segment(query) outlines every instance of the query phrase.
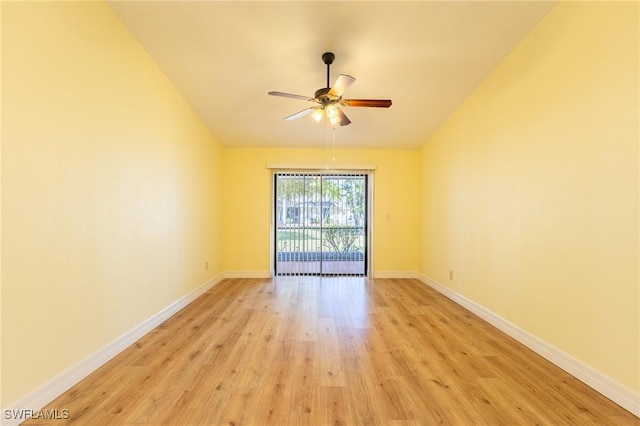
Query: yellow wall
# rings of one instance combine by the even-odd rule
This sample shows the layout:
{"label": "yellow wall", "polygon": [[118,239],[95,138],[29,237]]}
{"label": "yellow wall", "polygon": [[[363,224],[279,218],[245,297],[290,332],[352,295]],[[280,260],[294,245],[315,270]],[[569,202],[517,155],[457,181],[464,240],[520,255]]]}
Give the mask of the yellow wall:
{"label": "yellow wall", "polygon": [[2,2],[2,26],[2,404],[4,408],[223,271],[221,218],[222,176],[222,148],[185,101],[119,21],[104,2]]}
{"label": "yellow wall", "polygon": [[[558,4],[423,147],[422,154],[422,244],[421,273],[449,287],[630,388],[640,392],[639,193],[639,15],[637,2],[570,2]],[[453,270],[453,280],[449,280],[449,270]]]}
{"label": "yellow wall", "polygon": [[374,273],[415,273],[418,267],[419,251],[419,220],[417,199],[419,191],[419,152],[399,150],[337,150],[335,163],[331,162],[331,156],[326,150],[296,149],[224,149],[224,182],[225,194],[224,221],[224,271],[233,274],[240,272],[265,273],[270,272],[270,223],[272,203],[271,196],[271,170],[266,168],[267,163],[292,163],[313,164],[330,162],[335,165],[344,164],[368,164],[376,166],[374,174],[374,250],[373,263]]}

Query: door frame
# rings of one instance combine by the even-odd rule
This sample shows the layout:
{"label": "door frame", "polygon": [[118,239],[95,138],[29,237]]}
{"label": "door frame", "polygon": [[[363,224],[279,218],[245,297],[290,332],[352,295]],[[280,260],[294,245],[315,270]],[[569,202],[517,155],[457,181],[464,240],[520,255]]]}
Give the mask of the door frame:
{"label": "door frame", "polygon": [[366,237],[366,248],[365,277],[373,278],[374,240],[374,176],[375,166],[369,165],[347,165],[336,167],[331,167],[324,165],[279,164],[267,164],[267,169],[270,169],[270,230],[269,247],[270,257],[269,261],[270,267],[270,277],[275,277],[276,237],[276,220],[275,215],[276,205],[276,189],[275,184],[276,178],[276,174],[287,173],[334,175],[340,174],[349,175],[366,175],[367,179],[366,204],[367,208],[366,217],[367,222]]}

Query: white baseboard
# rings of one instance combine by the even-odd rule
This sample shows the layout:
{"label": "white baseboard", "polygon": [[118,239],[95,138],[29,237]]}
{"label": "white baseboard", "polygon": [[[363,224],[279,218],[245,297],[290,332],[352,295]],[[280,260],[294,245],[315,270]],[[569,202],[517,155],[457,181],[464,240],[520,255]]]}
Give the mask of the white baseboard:
{"label": "white baseboard", "polygon": [[[224,278],[271,278],[271,271],[263,271],[256,270],[252,271],[224,271]],[[417,271],[373,271],[373,278],[391,278],[414,279],[418,278],[418,274]]]}
{"label": "white baseboard", "polygon": [[[28,413],[36,413],[49,403],[103,365],[166,320],[193,301],[223,279],[224,275],[220,274],[174,302],[102,348],[47,382],[37,388],[16,402],[3,409],[1,422],[3,426],[13,426],[25,421]],[[59,410],[65,408],[60,406]]]}
{"label": "white baseboard", "polygon": [[419,277],[417,271],[381,271],[377,270],[379,271],[374,271],[373,276],[375,278],[379,278],[383,279],[385,278],[392,279],[390,278],[409,279],[414,279]]}
{"label": "white baseboard", "polygon": [[224,278],[260,278],[258,279],[267,278],[271,278],[271,274],[270,271],[224,271]]}
{"label": "white baseboard", "polygon": [[458,304],[467,309],[565,371],[630,412],[640,418],[640,394],[590,366],[521,328],[515,325],[484,307],[434,280],[422,274],[418,275],[419,280]]}

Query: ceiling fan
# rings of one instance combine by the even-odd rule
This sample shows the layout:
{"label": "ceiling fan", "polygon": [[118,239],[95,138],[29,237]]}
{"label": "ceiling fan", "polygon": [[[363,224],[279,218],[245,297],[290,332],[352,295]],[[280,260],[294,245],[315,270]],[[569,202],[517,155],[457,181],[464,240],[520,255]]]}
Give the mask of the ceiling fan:
{"label": "ceiling fan", "polygon": [[306,96],[274,91],[267,92],[270,95],[291,98],[315,102],[319,104],[303,110],[284,118],[288,121],[311,114],[316,121],[320,121],[325,114],[331,125],[336,125],[345,126],[351,123],[349,119],[339,107],[339,105],[353,107],[370,107],[387,108],[392,105],[392,101],[387,99],[343,99],[342,96],[347,89],[356,79],[350,75],[340,74],[332,87],[329,86],[330,80],[330,67],[336,56],[330,52],[325,52],[322,56],[322,60],[327,66],[327,87],[316,90],[313,98]]}

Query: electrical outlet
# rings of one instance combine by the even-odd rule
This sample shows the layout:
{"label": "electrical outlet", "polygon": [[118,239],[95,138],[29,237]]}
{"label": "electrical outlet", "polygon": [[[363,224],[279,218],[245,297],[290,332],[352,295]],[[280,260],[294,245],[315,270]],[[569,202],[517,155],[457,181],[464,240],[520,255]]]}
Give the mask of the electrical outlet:
{"label": "electrical outlet", "polygon": [[452,280],[453,280],[453,271],[451,270],[449,270],[449,279]]}

